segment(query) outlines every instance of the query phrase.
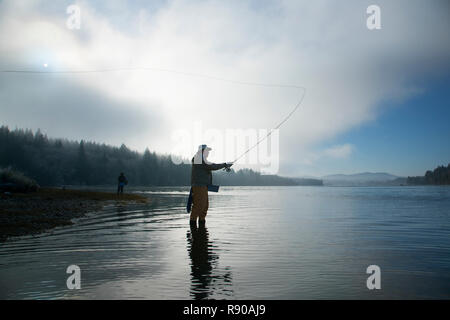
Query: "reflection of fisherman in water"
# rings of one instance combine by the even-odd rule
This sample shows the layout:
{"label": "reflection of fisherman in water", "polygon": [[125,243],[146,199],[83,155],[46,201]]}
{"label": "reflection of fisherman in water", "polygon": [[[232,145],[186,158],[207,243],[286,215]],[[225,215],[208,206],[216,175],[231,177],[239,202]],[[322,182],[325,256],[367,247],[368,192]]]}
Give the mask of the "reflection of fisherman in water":
{"label": "reflection of fisherman in water", "polygon": [[[217,267],[219,255],[214,251],[214,247],[212,241],[209,241],[209,234],[205,225],[202,225],[197,228],[195,225],[191,225],[190,230],[187,235],[188,245],[188,251],[191,261],[191,295],[195,300],[206,299],[212,294],[217,293],[220,286],[231,286],[231,272],[227,270],[224,275],[212,275]],[[231,289],[222,288],[221,293],[229,295],[232,293]]]}

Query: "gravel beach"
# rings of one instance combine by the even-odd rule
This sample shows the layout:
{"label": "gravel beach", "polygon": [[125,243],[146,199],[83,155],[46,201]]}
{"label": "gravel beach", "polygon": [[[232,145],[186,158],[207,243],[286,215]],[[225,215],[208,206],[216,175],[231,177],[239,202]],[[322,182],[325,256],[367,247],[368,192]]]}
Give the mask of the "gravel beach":
{"label": "gravel beach", "polygon": [[118,196],[114,193],[98,192],[82,190],[69,190],[46,188],[33,193],[19,194],[0,194],[0,241],[4,241],[12,237],[36,234],[47,231],[55,227],[72,224],[72,219],[81,217],[88,213],[101,209],[104,205],[113,201],[120,201],[126,203],[145,202],[147,198],[134,194],[125,194]]}

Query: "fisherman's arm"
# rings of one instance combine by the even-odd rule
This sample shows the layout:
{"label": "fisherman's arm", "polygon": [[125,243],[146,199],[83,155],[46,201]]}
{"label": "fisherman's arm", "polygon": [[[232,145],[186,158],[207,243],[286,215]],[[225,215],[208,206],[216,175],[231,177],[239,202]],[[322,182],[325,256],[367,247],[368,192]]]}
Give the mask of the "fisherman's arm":
{"label": "fisherman's arm", "polygon": [[232,164],[228,163],[223,163],[217,164],[213,163],[207,164],[206,163],[204,164],[208,170],[213,171],[219,170],[223,168],[231,167]]}
{"label": "fisherman's arm", "polygon": [[204,165],[206,166],[207,170],[214,171],[219,170],[226,167],[226,163],[222,163],[218,164],[213,163],[207,164],[205,163]]}

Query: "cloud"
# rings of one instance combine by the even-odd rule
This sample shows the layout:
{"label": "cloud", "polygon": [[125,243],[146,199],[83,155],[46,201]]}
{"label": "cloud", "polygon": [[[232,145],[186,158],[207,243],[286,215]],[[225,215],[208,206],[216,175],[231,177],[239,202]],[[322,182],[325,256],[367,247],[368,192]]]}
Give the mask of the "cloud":
{"label": "cloud", "polygon": [[[317,1],[309,2],[289,1],[155,1],[150,8],[143,2],[107,1],[108,5],[100,5],[87,1],[77,1],[82,9],[81,31],[67,30],[65,7],[56,1],[34,1],[19,5],[17,0],[0,2],[0,63],[3,68],[42,68],[43,63],[49,63],[49,69],[96,69],[140,66],[161,68],[212,75],[217,77],[256,82],[297,84],[307,88],[305,100],[298,112],[280,129],[281,173],[295,173],[295,164],[319,145],[354,127],[376,119],[383,101],[395,99],[407,99],[423,90],[424,79],[448,73],[450,47],[448,1],[435,1],[432,5],[417,1],[378,1],[382,16],[382,30],[370,31],[366,28],[366,9],[371,1]],[[124,142],[141,150],[147,146],[162,152],[170,152],[176,142],[171,140],[172,132],[182,129],[194,131],[194,123],[200,121],[204,129],[249,128],[271,128],[289,112],[301,95],[298,90],[247,86],[158,71],[126,71],[97,75],[61,76],[66,86],[76,88],[73,92],[65,91],[65,98],[79,105],[94,104],[83,99],[83,88],[109,102],[99,111],[103,114],[127,114],[129,123],[136,123],[137,130],[125,130]],[[41,78],[34,76],[23,83],[15,82],[15,88],[0,89],[2,96],[11,98],[12,92],[28,92],[29,88],[40,86]],[[70,124],[74,134],[82,135],[86,129],[83,120],[60,119],[59,125]],[[25,117],[27,107],[6,110],[2,107],[0,117]],[[91,140],[102,140],[113,125],[106,122],[98,131],[92,131]],[[320,154],[330,156],[351,154],[351,147],[344,145]],[[41,87],[41,97],[57,96],[60,89],[55,82],[54,86]],[[33,124],[51,132],[52,125],[38,116]],[[27,95],[14,94],[15,106],[26,105]],[[35,108],[44,108],[47,103],[60,103],[52,99],[36,99]],[[51,119],[53,108],[48,108],[45,116]],[[147,128],[141,119],[147,119],[150,124]],[[2,74],[3,82],[11,76]],[[194,148],[203,141],[193,141]]]}
{"label": "cloud", "polygon": [[6,77],[0,75],[1,124],[6,124],[12,127],[36,129],[40,128],[50,136],[74,139],[96,140],[101,143],[108,143],[116,145],[132,141],[130,137],[137,139],[145,139],[141,132],[157,134],[163,130],[163,121],[156,115],[149,114],[126,101],[111,98],[101,94],[95,90],[74,84],[57,75],[46,75],[37,82],[35,78],[17,74]]}
{"label": "cloud", "polygon": [[338,145],[328,148],[323,151],[323,154],[327,156],[332,158],[341,159],[349,157],[352,152],[354,148],[351,144],[345,144],[341,145]]}

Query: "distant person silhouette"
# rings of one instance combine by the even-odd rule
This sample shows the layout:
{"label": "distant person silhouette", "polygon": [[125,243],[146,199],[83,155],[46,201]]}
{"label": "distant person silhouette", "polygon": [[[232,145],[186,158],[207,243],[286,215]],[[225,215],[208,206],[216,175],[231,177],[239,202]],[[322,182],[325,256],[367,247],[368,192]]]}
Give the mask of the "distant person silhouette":
{"label": "distant person silhouette", "polygon": [[124,186],[128,184],[128,181],[123,172],[121,172],[118,178],[118,185],[117,194],[123,194],[123,192]]}
{"label": "distant person silhouette", "polygon": [[234,163],[226,163],[216,164],[208,162],[207,158],[211,149],[205,144],[199,146],[198,150],[192,159],[191,183],[192,199],[192,210],[190,216],[190,222],[191,226],[197,224],[197,218],[199,221],[199,226],[204,225],[209,205],[208,196],[208,185],[212,185],[212,175],[211,171],[218,170],[224,168],[230,168]]}

